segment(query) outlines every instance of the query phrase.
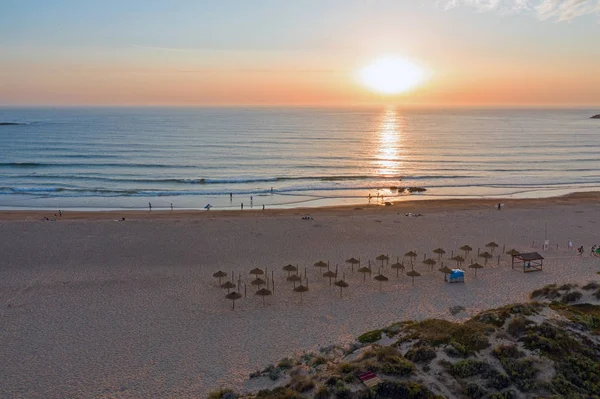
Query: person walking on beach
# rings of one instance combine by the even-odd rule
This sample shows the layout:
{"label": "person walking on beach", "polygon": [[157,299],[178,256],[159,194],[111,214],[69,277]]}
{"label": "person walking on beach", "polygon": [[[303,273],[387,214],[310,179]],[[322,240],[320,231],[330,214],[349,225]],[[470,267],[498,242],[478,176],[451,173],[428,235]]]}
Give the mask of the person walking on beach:
{"label": "person walking on beach", "polygon": [[59,208],[59,212],[58,210],[59,213],[59,216],[62,217],[62,212]]}
{"label": "person walking on beach", "polygon": [[568,249],[571,250],[572,250],[573,246],[573,244],[571,240],[569,240],[568,243]]}
{"label": "person walking on beach", "polygon": [[231,192],[230,194],[230,201],[231,203],[232,199],[233,194]]}
{"label": "person walking on beach", "polygon": [[242,202],[241,204],[241,209],[242,211],[244,206]]}
{"label": "person walking on beach", "polygon": [[150,202],[149,203],[149,211],[151,211],[152,210],[152,206]]}
{"label": "person walking on beach", "polygon": [[265,206],[263,203],[262,208],[263,212],[265,210]]}
{"label": "person walking on beach", "polygon": [[497,206],[497,210],[501,210],[501,203],[498,203]]}
{"label": "person walking on beach", "polygon": [[173,205],[171,202],[170,205],[171,211],[173,211]]}

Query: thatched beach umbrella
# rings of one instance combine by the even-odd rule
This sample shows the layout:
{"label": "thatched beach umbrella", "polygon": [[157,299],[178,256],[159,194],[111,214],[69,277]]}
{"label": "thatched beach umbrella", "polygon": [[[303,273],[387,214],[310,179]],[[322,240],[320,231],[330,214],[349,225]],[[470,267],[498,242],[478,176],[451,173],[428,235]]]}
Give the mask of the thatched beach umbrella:
{"label": "thatched beach umbrella", "polygon": [[217,271],[217,272],[213,274],[213,277],[218,279],[218,284],[220,287],[222,278],[229,276],[226,273],[222,271]]}
{"label": "thatched beach umbrella", "polygon": [[337,277],[337,273],[330,270],[324,273],[323,272],[323,277],[329,278],[329,284],[331,287],[332,283],[332,278],[333,278]]}
{"label": "thatched beach umbrella", "polygon": [[328,267],[328,264],[323,261],[319,261],[314,264],[315,267],[323,268]]}
{"label": "thatched beach umbrella", "polygon": [[381,274],[381,268],[379,271],[379,274],[374,277],[375,280],[379,281],[380,285],[380,292],[382,289],[382,282],[388,281],[389,279],[385,276]]}
{"label": "thatched beach umbrella", "polygon": [[417,256],[417,253],[414,251],[410,251],[406,253],[405,252],[404,257],[409,257],[411,260],[411,265],[413,262],[414,258],[418,257]]}
{"label": "thatched beach umbrella", "polygon": [[430,270],[432,270],[434,265],[436,264],[436,261],[430,258],[425,260],[421,262],[424,264],[430,266]]}
{"label": "thatched beach umbrella", "polygon": [[438,256],[438,260],[441,260],[442,255],[446,253],[447,252],[443,249],[441,248],[437,248],[433,250],[433,253],[436,253]]}
{"label": "thatched beach umbrella", "polygon": [[255,268],[250,271],[250,274],[254,275],[257,279],[259,275],[263,275],[264,273],[265,272],[261,269],[259,268]]}
{"label": "thatched beach umbrella", "polygon": [[293,285],[295,289],[296,287],[296,283],[301,281],[302,280],[301,277],[295,274],[288,277],[287,276],[287,281],[293,282]]}
{"label": "thatched beach umbrella", "polygon": [[441,271],[440,272],[444,273],[445,277],[444,279],[446,282],[446,275],[447,275],[452,273],[452,269],[451,269],[446,266],[445,266],[437,270]]}
{"label": "thatched beach umbrella", "polygon": [[465,254],[464,257],[467,258],[469,253],[474,249],[470,246],[468,245],[464,245],[459,248],[463,251],[464,251]]}
{"label": "thatched beach umbrella", "polygon": [[302,302],[302,297],[303,293],[309,291],[308,286],[300,285],[293,289],[294,292],[296,292],[300,293],[301,299],[301,304]]}
{"label": "thatched beach umbrella", "polygon": [[366,274],[369,273],[370,275],[371,271],[370,267],[362,267],[358,269],[358,273],[359,272],[363,274],[363,281],[366,281]]}
{"label": "thatched beach umbrella", "polygon": [[487,265],[487,260],[493,257],[490,253],[486,252],[482,252],[484,253],[480,253],[479,256],[484,258],[484,264]]}
{"label": "thatched beach umbrella", "polygon": [[412,284],[414,287],[414,278],[417,277],[421,276],[421,274],[416,271],[414,269],[408,272],[407,271],[407,276],[410,276],[412,279]]}
{"label": "thatched beach umbrella", "polygon": [[265,297],[270,295],[272,294],[271,291],[265,288],[263,288],[259,290],[254,294],[257,295],[262,296],[263,304],[264,307],[265,305]]}
{"label": "thatched beach umbrella", "polygon": [[235,284],[229,281],[225,282],[226,283],[221,284],[221,288],[226,289],[227,289],[228,294],[231,291],[229,290],[236,287],[236,285]]}
{"label": "thatched beach umbrella", "polygon": [[460,266],[465,260],[462,256],[458,255],[455,256],[450,259],[457,262],[457,267],[461,267]]}
{"label": "thatched beach umbrella", "polygon": [[497,243],[493,242],[489,242],[489,243],[485,245],[486,247],[490,248],[491,252],[492,256],[496,247],[497,248],[499,245]]}
{"label": "thatched beach umbrella", "polygon": [[511,256],[515,256],[520,254],[520,252],[515,249],[512,249],[510,250],[505,253]]}
{"label": "thatched beach umbrella", "polygon": [[405,270],[404,264],[399,262],[399,258],[397,258],[397,262],[391,265],[391,269],[392,268],[397,270],[397,279],[399,276],[399,270]]}
{"label": "thatched beach umbrella", "polygon": [[345,281],[345,275],[343,275],[342,279],[338,281],[335,282],[335,285],[339,287],[340,287],[340,298],[342,298],[342,292],[343,288],[346,288],[350,285],[346,282]]}
{"label": "thatched beach umbrella", "polygon": [[297,272],[297,267],[294,266],[290,264],[288,264],[282,268],[283,270],[288,272],[288,276],[289,276],[291,272]]}
{"label": "thatched beach umbrella", "polygon": [[233,304],[232,306],[232,310],[235,310],[235,300],[239,299],[243,296],[239,293],[234,291],[235,292],[231,292],[226,295],[226,299],[232,300]]}
{"label": "thatched beach umbrella", "polygon": [[385,260],[387,264],[388,260],[389,262],[389,257],[383,254],[382,254],[378,256],[377,255],[376,260],[381,261],[381,265],[383,268],[383,264]]}
{"label": "thatched beach umbrella", "polygon": [[260,278],[256,278],[255,280],[251,281],[251,284],[257,286],[257,288],[261,288],[259,287],[266,284],[266,281]]}
{"label": "thatched beach umbrella", "polygon": [[353,269],[354,265],[360,265],[360,260],[356,259],[353,257],[349,259],[344,262],[351,264],[352,272],[354,271]]}
{"label": "thatched beach umbrella", "polygon": [[474,264],[469,265],[469,269],[470,268],[475,270],[475,278],[477,274],[477,269],[481,269],[485,267],[477,263],[472,263]]}

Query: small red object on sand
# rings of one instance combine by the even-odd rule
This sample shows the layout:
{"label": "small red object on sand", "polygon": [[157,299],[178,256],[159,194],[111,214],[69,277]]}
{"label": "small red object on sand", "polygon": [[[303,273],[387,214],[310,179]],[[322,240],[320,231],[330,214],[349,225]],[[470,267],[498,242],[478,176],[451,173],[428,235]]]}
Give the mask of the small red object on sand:
{"label": "small red object on sand", "polygon": [[382,382],[380,378],[379,378],[372,372],[367,372],[359,374],[359,378],[363,383],[365,385],[370,388]]}

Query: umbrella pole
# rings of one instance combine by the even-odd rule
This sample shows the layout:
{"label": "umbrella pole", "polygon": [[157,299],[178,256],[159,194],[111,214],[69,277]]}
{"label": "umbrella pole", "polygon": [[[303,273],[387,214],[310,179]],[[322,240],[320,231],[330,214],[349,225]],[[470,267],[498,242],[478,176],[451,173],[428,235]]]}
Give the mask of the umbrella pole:
{"label": "umbrella pole", "polygon": [[244,297],[246,298],[247,297],[246,294],[246,284],[244,284]]}
{"label": "umbrella pole", "polygon": [[412,285],[414,288],[414,275],[412,278]]}
{"label": "umbrella pole", "polygon": [[340,287],[340,298],[342,298],[342,287]]}

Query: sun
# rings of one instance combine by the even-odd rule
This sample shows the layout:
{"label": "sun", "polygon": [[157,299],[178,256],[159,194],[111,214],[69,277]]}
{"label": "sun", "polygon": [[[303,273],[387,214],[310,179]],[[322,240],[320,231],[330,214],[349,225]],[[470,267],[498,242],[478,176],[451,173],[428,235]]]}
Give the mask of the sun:
{"label": "sun", "polygon": [[420,85],[425,79],[425,72],[423,68],[408,59],[397,56],[388,56],[377,59],[359,71],[359,80],[368,88],[379,93],[389,95],[404,93]]}

